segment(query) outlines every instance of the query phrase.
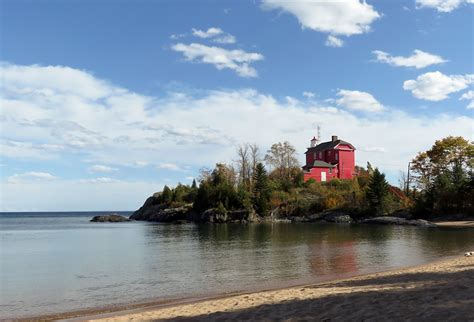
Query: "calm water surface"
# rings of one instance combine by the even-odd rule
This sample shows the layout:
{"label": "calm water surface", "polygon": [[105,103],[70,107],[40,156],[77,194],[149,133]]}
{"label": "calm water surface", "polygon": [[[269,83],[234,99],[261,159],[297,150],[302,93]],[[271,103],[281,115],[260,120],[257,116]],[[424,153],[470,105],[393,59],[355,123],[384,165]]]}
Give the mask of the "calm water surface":
{"label": "calm water surface", "polygon": [[270,224],[170,225],[138,222],[122,223],[90,223],[89,219],[97,213],[10,214],[4,213],[0,215],[0,317],[14,317],[53,313],[138,301],[192,296],[293,285],[423,263],[441,257],[459,254],[474,247],[474,230],[405,227],[397,226],[370,226],[319,224]]}

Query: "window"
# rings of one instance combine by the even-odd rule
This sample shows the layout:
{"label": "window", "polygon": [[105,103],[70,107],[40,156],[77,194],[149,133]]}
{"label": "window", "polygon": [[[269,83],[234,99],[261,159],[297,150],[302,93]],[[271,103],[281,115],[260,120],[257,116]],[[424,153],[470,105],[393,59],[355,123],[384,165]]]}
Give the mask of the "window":
{"label": "window", "polygon": [[319,152],[319,158],[322,159],[322,152]]}
{"label": "window", "polygon": [[331,151],[328,151],[328,156],[332,155],[331,154]]}
{"label": "window", "polygon": [[332,168],[329,168],[329,174],[332,174]]}
{"label": "window", "polygon": [[317,157],[316,152],[315,151],[313,155],[315,160]]}
{"label": "window", "polygon": [[338,158],[338,154],[336,151],[335,155],[335,159],[337,162]]}

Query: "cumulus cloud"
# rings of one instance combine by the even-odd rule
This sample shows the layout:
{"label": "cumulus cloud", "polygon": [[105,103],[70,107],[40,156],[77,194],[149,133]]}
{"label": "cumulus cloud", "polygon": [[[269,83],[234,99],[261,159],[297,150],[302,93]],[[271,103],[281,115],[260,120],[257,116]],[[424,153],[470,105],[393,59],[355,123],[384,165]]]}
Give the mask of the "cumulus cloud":
{"label": "cumulus cloud", "polygon": [[224,48],[193,43],[188,45],[179,42],[171,47],[174,51],[181,52],[184,56],[186,60],[196,62],[214,65],[218,70],[226,69],[230,69],[236,72],[240,77],[257,77],[258,73],[250,64],[264,59],[264,55],[257,53],[250,53],[239,49],[235,50],[229,50]]}
{"label": "cumulus cloud", "polygon": [[470,100],[470,102],[467,106],[467,109],[474,109],[474,91],[472,90],[469,91],[463,94],[460,98],[460,100]]}
{"label": "cumulus cloud", "polygon": [[[221,44],[232,44],[236,43],[236,37],[228,33],[226,33],[220,28],[214,27],[212,27],[206,30],[202,30],[193,28],[192,31],[192,35],[193,35],[199,38],[206,39],[212,39],[212,43],[213,42]],[[171,38],[174,39],[179,39],[177,38]]]}
{"label": "cumulus cloud", "polygon": [[236,43],[236,39],[235,36],[228,34],[217,38],[213,39],[213,42],[223,44],[232,44]]}
{"label": "cumulus cloud", "polygon": [[352,110],[356,110],[370,112],[379,112],[384,109],[381,103],[376,100],[371,94],[366,92],[349,90],[342,89],[338,91],[337,96],[339,97],[335,102],[340,106],[342,106]]}
{"label": "cumulus cloud", "polygon": [[113,172],[118,171],[118,169],[113,167],[102,165],[94,165],[88,168],[90,172],[101,173],[109,173]]}
{"label": "cumulus cloud", "polygon": [[474,74],[460,75],[445,75],[438,71],[435,72],[428,72],[417,77],[416,80],[408,80],[403,83],[403,88],[406,90],[410,90],[415,97],[421,99],[432,101],[440,101],[448,98],[449,94],[460,91],[468,87],[474,80]]}
{"label": "cumulus cloud", "polygon": [[197,37],[207,39],[205,38],[210,38],[223,34],[223,33],[222,29],[214,27],[212,27],[206,30],[201,30],[193,28],[192,30],[192,34]]}
{"label": "cumulus cloud", "polygon": [[309,99],[313,98],[315,97],[315,93],[307,91],[305,91],[301,94],[305,97]]}
{"label": "cumulus cloud", "polygon": [[329,35],[326,40],[325,45],[331,47],[341,47],[344,45],[344,41],[332,35]]}
{"label": "cumulus cloud", "polygon": [[[156,165],[156,160],[160,160],[161,164],[185,162],[194,169],[213,166],[217,162],[231,162],[235,157],[235,147],[242,142],[255,142],[264,151],[274,143],[286,140],[294,144],[299,154],[300,162],[304,161],[304,152],[315,132],[316,125],[321,125],[323,139],[330,139],[330,135],[335,134],[359,147],[391,147],[381,154],[357,149],[357,163],[363,165],[368,161],[386,171],[398,173],[417,152],[429,149],[434,140],[449,135],[472,136],[473,117],[453,113],[425,116],[411,115],[396,109],[386,109],[384,113],[355,113],[349,106],[378,108],[377,100],[370,94],[363,99],[354,99],[353,91],[342,90],[335,104],[323,101],[294,99],[290,102],[252,89],[168,93],[158,97],[149,97],[109,84],[98,99],[91,99],[90,88],[104,81],[89,73],[77,70],[66,77],[77,75],[90,84],[82,84],[82,91],[76,87],[77,80],[70,79],[71,89],[67,89],[60,80],[64,75],[64,66],[20,66],[4,64],[0,68],[1,75],[12,75],[6,70],[12,68],[25,71],[24,76],[15,78],[15,87],[7,76],[2,78],[0,95],[2,114],[0,121],[2,142],[12,150],[1,158],[7,165],[21,159],[33,162],[49,154],[60,160],[75,160],[77,168],[84,167],[83,159],[91,165],[107,165],[113,167]],[[0,205],[12,209],[22,204],[21,196],[37,193],[43,197],[28,200],[28,208],[33,208],[34,204],[43,209],[83,209],[93,204],[95,209],[138,209],[146,196],[162,188],[162,183],[138,183],[95,178],[82,181],[45,180],[13,185],[2,180],[1,187]],[[80,133],[90,133],[101,138],[99,144],[87,141],[82,145],[69,145],[69,138],[57,134],[58,129],[82,129]],[[92,201],[86,205],[72,202],[69,207],[53,204],[59,199],[71,202],[73,195]],[[38,78],[33,86],[28,76],[32,73],[27,69],[34,69]],[[47,100],[43,95],[45,91],[50,93]],[[387,129],[405,129],[402,131],[387,131]],[[41,73],[44,68],[50,73]],[[3,172],[11,171],[7,166]],[[42,199],[49,199],[49,205]],[[28,90],[29,95],[21,94]],[[48,153],[41,149],[50,149]],[[88,74],[85,78],[80,73]]]}
{"label": "cumulus cloud", "polygon": [[[302,27],[335,36],[339,35],[348,36],[366,33],[371,30],[371,24],[382,16],[373,7],[364,1],[356,0],[320,1],[303,0],[297,1],[273,0],[262,0],[262,8],[265,10],[281,10],[295,16],[298,20]],[[334,38],[328,39],[326,44],[336,45],[336,47],[342,46],[341,40]]]}
{"label": "cumulus cloud", "polygon": [[35,181],[49,181],[57,179],[56,177],[49,173],[45,172],[41,172],[31,171],[32,172],[27,172],[19,174],[15,174],[7,178],[7,183],[11,183],[15,184],[19,183]]}
{"label": "cumulus cloud", "polygon": [[421,51],[422,50],[415,49],[412,55],[407,57],[399,56],[393,56],[388,53],[378,50],[373,51],[372,53],[375,54],[377,61],[387,63],[393,66],[409,67],[413,67],[417,69],[424,68],[429,66],[446,62],[447,61],[440,56]]}
{"label": "cumulus cloud", "polygon": [[435,9],[439,12],[441,12],[445,13],[450,12],[458,8],[460,5],[465,4],[473,4],[474,0],[416,0],[417,9],[418,8],[430,8]]}

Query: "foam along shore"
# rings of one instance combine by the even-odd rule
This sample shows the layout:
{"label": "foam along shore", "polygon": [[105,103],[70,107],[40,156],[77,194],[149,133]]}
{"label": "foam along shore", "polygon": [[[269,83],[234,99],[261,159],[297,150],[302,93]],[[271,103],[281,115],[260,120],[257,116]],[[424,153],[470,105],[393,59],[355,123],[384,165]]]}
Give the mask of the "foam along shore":
{"label": "foam along shore", "polygon": [[462,257],[451,258],[428,264],[409,268],[373,274],[318,284],[268,291],[237,295],[173,306],[144,308],[139,310],[118,312],[110,314],[86,318],[83,320],[106,321],[124,321],[135,320],[139,321],[177,319],[200,321],[231,320],[351,320],[379,319],[383,317],[390,319],[467,320],[474,320],[474,257]]}

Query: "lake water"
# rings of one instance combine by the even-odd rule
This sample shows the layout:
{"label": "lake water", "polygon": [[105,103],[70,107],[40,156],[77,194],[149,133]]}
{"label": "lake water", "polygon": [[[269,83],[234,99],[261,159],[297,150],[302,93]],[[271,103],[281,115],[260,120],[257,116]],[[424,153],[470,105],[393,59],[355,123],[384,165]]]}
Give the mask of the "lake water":
{"label": "lake water", "polygon": [[321,281],[326,279],[384,270],[423,263],[446,256],[457,255],[474,248],[474,230],[464,229],[402,227],[398,226],[369,226],[326,224],[237,224],[171,225],[140,222],[118,223],[89,223],[90,218],[98,213],[34,213],[12,214],[2,213],[0,217],[0,317],[17,317],[60,312],[154,299],[182,298],[236,291],[272,288]]}

